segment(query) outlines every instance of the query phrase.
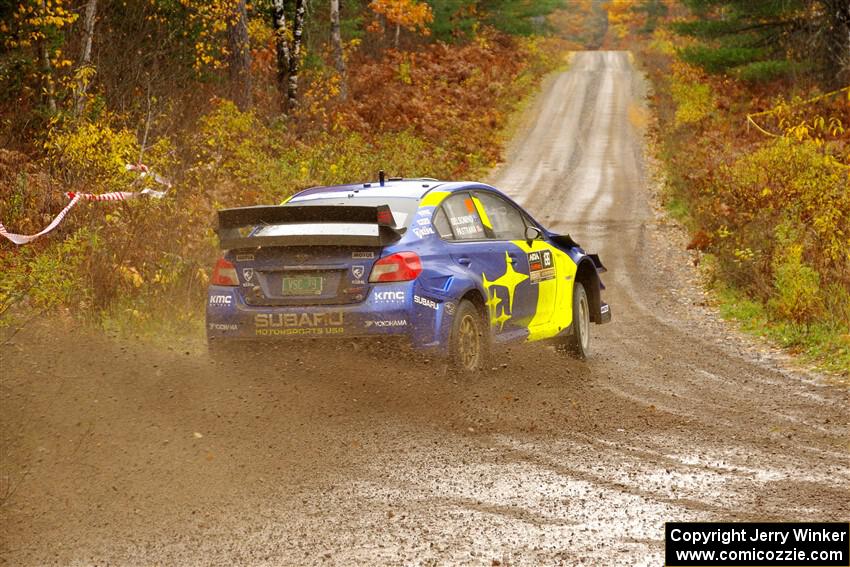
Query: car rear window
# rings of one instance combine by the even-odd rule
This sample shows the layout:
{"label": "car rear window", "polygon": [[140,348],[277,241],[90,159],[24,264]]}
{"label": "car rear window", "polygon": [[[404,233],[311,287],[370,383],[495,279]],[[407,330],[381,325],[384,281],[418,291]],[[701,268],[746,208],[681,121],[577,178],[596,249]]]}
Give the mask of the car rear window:
{"label": "car rear window", "polygon": [[389,206],[392,212],[396,227],[404,227],[408,225],[419,205],[419,198],[395,197],[379,197],[360,195],[348,196],[352,193],[342,193],[338,195],[310,196],[301,199],[295,198],[286,203],[286,206],[376,206],[385,205]]}

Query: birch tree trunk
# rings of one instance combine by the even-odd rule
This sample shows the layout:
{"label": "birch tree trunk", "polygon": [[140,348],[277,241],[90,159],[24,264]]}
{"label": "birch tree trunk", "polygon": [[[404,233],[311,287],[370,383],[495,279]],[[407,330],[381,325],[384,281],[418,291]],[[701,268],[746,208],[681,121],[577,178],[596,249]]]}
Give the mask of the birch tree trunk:
{"label": "birch tree trunk", "polygon": [[281,98],[284,102],[283,106],[286,106],[285,102],[288,85],[288,80],[290,61],[290,49],[286,31],[285,0],[273,0],[273,27],[275,35],[277,78],[278,88]]}
{"label": "birch tree trunk", "polygon": [[229,71],[231,87],[234,101],[240,110],[244,110],[252,106],[252,82],[250,72],[251,59],[247,20],[246,0],[239,0],[235,16],[229,23],[228,35],[229,59]]}
{"label": "birch tree trunk", "polygon": [[344,101],[347,97],[347,82],[340,28],[340,0],[330,0],[331,39],[336,68],[340,78],[340,98]]}
{"label": "birch tree trunk", "polygon": [[86,92],[91,79],[87,69],[91,64],[91,57],[97,0],[88,0],[85,10],[85,14],[83,24],[83,40],[82,51],[79,64],[77,84],[74,95],[74,116],[78,118],[81,115],[84,108]]}
{"label": "birch tree trunk", "polygon": [[293,41],[290,58],[287,94],[287,109],[294,109],[297,105],[298,83],[298,78],[300,66],[300,55],[303,32],[303,28],[306,11],[306,0],[296,0],[293,27]]}

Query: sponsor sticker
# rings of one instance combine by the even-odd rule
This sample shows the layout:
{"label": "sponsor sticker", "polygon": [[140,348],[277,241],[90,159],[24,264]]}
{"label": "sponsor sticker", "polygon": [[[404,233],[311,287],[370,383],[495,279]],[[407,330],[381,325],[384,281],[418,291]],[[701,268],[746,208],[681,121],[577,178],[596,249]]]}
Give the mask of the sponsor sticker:
{"label": "sponsor sticker", "polygon": [[233,299],[231,295],[211,295],[209,298],[209,305],[218,306],[227,306],[232,305],[232,299]]}
{"label": "sponsor sticker", "polygon": [[339,335],[344,334],[345,331],[343,327],[310,327],[306,328],[259,328],[255,330],[256,335],[261,336],[310,336]]}
{"label": "sponsor sticker", "polygon": [[449,218],[450,222],[453,226],[460,226],[472,224],[476,222],[477,218],[473,215],[461,215],[463,216],[451,217]]}
{"label": "sponsor sticker", "polygon": [[534,284],[547,280],[554,279],[556,274],[551,250],[530,251],[527,255],[530,273],[530,283]]}
{"label": "sponsor sticker", "polygon": [[435,234],[435,231],[430,226],[426,227],[413,228],[412,230],[415,235],[420,238],[431,235]]}
{"label": "sponsor sticker", "polygon": [[354,278],[354,283],[359,284],[363,284],[362,278],[365,273],[365,265],[354,265],[351,269],[352,275]]}
{"label": "sponsor sticker", "polygon": [[236,260],[241,262],[244,261],[252,261],[255,259],[254,255],[250,254],[237,254],[236,256]]}
{"label": "sponsor sticker", "polygon": [[242,272],[243,278],[244,278],[246,283],[250,282],[253,280],[254,272],[254,268],[248,267],[244,268],[242,268]]}
{"label": "sponsor sticker", "polygon": [[344,323],[344,314],[339,311],[329,311],[327,312],[317,312],[313,313],[301,312],[256,314],[254,320],[256,329],[275,328],[315,328],[342,327]]}
{"label": "sponsor sticker", "polygon": [[444,309],[446,313],[450,316],[454,316],[456,309],[456,304],[453,302],[449,301],[449,302],[444,303]]}
{"label": "sponsor sticker", "polygon": [[352,259],[374,259],[376,253],[369,251],[353,251],[352,254]]}
{"label": "sponsor sticker", "polygon": [[430,221],[431,222],[429,218],[420,218],[416,220],[416,223],[420,226],[425,226],[430,225]]}
{"label": "sponsor sticker", "polygon": [[209,325],[210,330],[227,331],[234,331],[238,329],[238,326],[235,324],[211,323]]}
{"label": "sponsor sticker", "polygon": [[407,326],[408,323],[407,320],[401,319],[396,320],[369,320],[365,321],[365,327],[367,328],[374,327],[402,327]]}
{"label": "sponsor sticker", "polygon": [[464,215],[449,217],[450,224],[452,225],[454,231],[458,236],[469,235],[484,235],[484,228],[478,221],[478,217],[470,214],[471,215]]}
{"label": "sponsor sticker", "polygon": [[376,302],[389,303],[397,303],[405,301],[405,291],[376,291],[372,294]]}
{"label": "sponsor sticker", "polygon": [[438,309],[438,303],[434,300],[416,295],[414,295],[413,301],[417,304],[436,310]]}

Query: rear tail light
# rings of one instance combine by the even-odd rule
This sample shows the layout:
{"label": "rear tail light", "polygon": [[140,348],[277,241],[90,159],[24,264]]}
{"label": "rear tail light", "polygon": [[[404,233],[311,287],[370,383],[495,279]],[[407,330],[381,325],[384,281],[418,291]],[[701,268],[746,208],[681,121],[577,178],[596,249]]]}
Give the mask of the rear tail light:
{"label": "rear tail light", "polygon": [[224,258],[220,258],[214,267],[212,276],[211,283],[215,285],[230,286],[234,286],[238,285],[238,276],[235,266]]}
{"label": "rear tail light", "polygon": [[422,271],[422,266],[421,261],[418,255],[412,252],[400,252],[380,259],[373,265],[369,281],[373,283],[380,282],[397,282],[414,280]]}

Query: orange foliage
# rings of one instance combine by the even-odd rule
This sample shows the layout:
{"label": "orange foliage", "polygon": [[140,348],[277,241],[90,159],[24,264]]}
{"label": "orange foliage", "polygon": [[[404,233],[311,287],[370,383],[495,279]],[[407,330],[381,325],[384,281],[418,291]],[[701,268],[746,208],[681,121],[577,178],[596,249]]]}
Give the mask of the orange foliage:
{"label": "orange foliage", "polygon": [[[414,0],[372,0],[369,5],[375,14],[384,16],[389,24],[406,29],[411,32],[417,32],[427,36],[430,32],[427,26],[433,22],[433,14],[430,7],[427,3]],[[370,31],[375,31],[380,28],[376,21],[370,27]]]}
{"label": "orange foliage", "polygon": [[548,56],[547,47],[555,44],[531,40],[518,40],[508,36],[485,31],[486,40],[459,46],[438,44],[416,53],[387,52],[381,60],[356,59],[351,62],[348,102],[332,107],[335,85],[332,77],[314,82],[305,93],[303,122],[325,129],[339,127],[364,133],[410,131],[443,147],[450,147],[453,154],[462,156],[454,174],[462,174],[496,163],[500,157],[499,130],[515,102],[528,93],[540,71],[529,66],[536,59],[538,66]]}

